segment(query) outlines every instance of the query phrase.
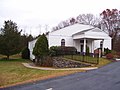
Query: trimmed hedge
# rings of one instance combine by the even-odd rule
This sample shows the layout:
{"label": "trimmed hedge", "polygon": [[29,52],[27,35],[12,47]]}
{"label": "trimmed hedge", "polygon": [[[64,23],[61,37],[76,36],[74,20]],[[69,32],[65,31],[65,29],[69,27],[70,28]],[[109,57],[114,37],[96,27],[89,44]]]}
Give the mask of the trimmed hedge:
{"label": "trimmed hedge", "polygon": [[51,47],[50,48],[50,56],[54,56],[65,55],[72,55],[77,53],[77,49],[74,47],[65,47],[57,46],[53,46]]}

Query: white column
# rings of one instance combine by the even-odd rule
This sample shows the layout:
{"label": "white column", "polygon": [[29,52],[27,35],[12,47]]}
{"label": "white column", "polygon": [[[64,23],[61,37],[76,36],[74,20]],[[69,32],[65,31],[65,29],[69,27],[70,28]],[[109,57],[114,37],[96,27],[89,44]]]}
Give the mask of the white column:
{"label": "white column", "polygon": [[85,56],[86,50],[86,39],[84,37],[84,45],[83,50]]}
{"label": "white column", "polygon": [[91,49],[92,53],[94,53],[94,40],[92,40],[92,49],[91,47],[92,51]]}
{"label": "white column", "polygon": [[103,56],[104,49],[103,45],[104,47],[104,38],[102,41],[102,48],[101,46],[102,49],[100,54],[100,58],[102,53]]}
{"label": "white column", "polygon": [[92,51],[91,53],[93,54],[93,58],[94,56],[94,40],[92,40],[92,46],[91,44],[92,48],[91,47]]}
{"label": "white column", "polygon": [[104,38],[103,40],[102,51],[103,53],[104,51]]}

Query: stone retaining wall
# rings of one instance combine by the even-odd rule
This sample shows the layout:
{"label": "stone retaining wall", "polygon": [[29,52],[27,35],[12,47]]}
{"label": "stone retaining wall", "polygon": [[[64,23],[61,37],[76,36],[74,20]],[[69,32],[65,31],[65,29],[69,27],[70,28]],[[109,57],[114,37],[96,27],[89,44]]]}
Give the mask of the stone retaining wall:
{"label": "stone retaining wall", "polygon": [[78,68],[83,67],[92,66],[90,65],[81,63],[76,61],[66,60],[61,57],[54,57],[53,60],[53,67],[58,68]]}

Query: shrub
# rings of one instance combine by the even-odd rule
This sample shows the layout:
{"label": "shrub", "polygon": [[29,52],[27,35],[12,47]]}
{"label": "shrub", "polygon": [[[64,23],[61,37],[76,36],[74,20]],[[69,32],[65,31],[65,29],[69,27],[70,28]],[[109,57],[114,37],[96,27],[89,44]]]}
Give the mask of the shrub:
{"label": "shrub", "polygon": [[120,58],[120,52],[116,52],[114,55],[113,53],[114,57],[115,58]]}
{"label": "shrub", "polygon": [[77,53],[77,49],[74,47],[65,47],[64,50],[65,55],[72,55]]}
{"label": "shrub", "polygon": [[50,55],[52,56],[65,55],[69,55],[76,54],[77,50],[75,47],[65,47],[57,46],[53,46],[51,47],[50,48]]}
{"label": "shrub", "polygon": [[52,56],[56,56],[58,54],[56,53],[59,47],[55,46],[51,46],[53,47],[50,47],[49,55]]}
{"label": "shrub", "polygon": [[33,53],[35,56],[42,57],[47,56],[49,51],[48,46],[48,41],[45,35],[44,34],[40,36],[35,44],[35,47],[33,49]]}
{"label": "shrub", "polygon": [[47,67],[52,67],[53,66],[53,62],[52,57],[47,56],[43,62],[42,66]]}
{"label": "shrub", "polygon": [[[48,42],[47,38],[44,34],[40,36],[35,44],[35,47],[33,49],[33,53],[35,56],[38,64],[41,63],[42,66],[43,62],[44,61],[46,56],[48,56],[49,51],[48,46]],[[41,62],[39,62],[39,61],[40,61]]]}
{"label": "shrub", "polygon": [[113,59],[114,57],[115,56],[111,53],[110,53],[106,55],[106,58],[109,59]]}
{"label": "shrub", "polygon": [[28,48],[29,47],[25,47],[22,51],[22,58],[25,59],[29,59],[30,57],[30,52]]}
{"label": "shrub", "polygon": [[104,48],[104,54],[107,55],[108,53],[112,53],[110,52],[112,51],[107,48]]}
{"label": "shrub", "polygon": [[120,52],[117,52],[118,57],[120,57]]}

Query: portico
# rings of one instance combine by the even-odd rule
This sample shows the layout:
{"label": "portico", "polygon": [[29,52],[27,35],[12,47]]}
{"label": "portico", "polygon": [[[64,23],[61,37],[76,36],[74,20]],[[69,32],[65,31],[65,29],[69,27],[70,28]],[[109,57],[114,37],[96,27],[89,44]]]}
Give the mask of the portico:
{"label": "portico", "polygon": [[108,38],[109,37],[104,35],[103,37],[102,31],[100,31],[94,28],[87,30],[83,32],[79,32],[75,34],[71,37],[73,37],[74,44],[78,51],[79,52],[83,52],[85,56],[86,51],[87,47],[89,49],[89,53],[94,53],[94,49],[95,50],[99,48],[101,48],[102,52],[104,51],[103,44],[104,46],[104,41],[108,39]]}

